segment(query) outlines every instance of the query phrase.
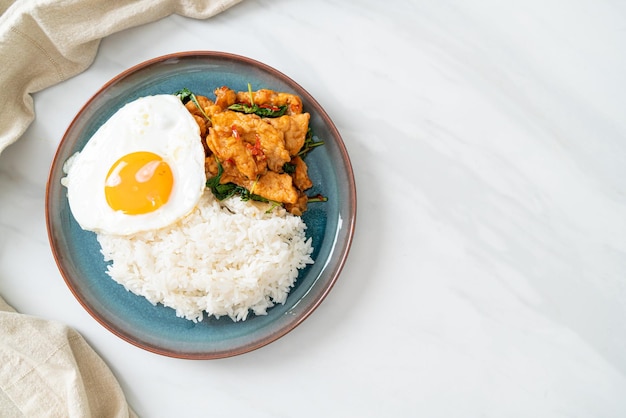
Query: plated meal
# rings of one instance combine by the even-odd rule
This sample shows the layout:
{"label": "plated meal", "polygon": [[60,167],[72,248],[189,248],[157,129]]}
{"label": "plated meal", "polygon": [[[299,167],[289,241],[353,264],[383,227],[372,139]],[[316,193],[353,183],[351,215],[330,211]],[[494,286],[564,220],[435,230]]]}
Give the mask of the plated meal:
{"label": "plated meal", "polygon": [[304,157],[323,142],[314,140],[308,123],[310,115],[303,111],[301,99],[296,95],[264,89],[239,93],[222,85],[214,90],[215,100],[194,93],[185,88],[176,93],[142,97],[126,104],[101,126],[82,149],[67,160],[63,168],[67,175],[60,180],[68,190],[67,196],[73,216],[82,228],[96,233],[105,261],[110,261],[107,270],[109,276],[128,290],[148,300],[174,309],[177,315],[193,321],[202,321],[204,313],[218,317],[225,315],[236,321],[247,319],[249,312],[263,316],[275,303],[284,303],[300,269],[313,263],[311,241],[305,236],[306,225],[300,217],[311,201],[324,201],[320,196],[309,197],[306,192],[312,185]]}
{"label": "plated meal", "polygon": [[220,358],[249,351],[277,339],[298,325],[321,303],[336,280],[347,255],[354,229],[355,205],[354,179],[343,143],[329,118],[307,92],[277,71],[255,61],[226,53],[194,52],[161,57],[134,67],[110,82],[85,105],[66,133],[51,168],[47,197],[48,228],[53,252],[65,281],[80,303],[105,327],[131,343],[160,354],[189,358]]}

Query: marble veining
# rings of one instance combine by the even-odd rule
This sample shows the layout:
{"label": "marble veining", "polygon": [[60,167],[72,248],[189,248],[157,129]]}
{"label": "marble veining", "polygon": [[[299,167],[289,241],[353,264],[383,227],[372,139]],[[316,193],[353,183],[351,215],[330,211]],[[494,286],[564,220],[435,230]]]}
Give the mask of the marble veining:
{"label": "marble veining", "polygon": [[[105,38],[95,62],[86,72],[35,95],[37,119],[23,137],[0,155],[0,294],[19,311],[65,322],[82,333],[117,375],[133,408],[142,416],[212,416],[507,417],[626,417],[626,123],[621,114],[626,104],[625,5],[613,1],[528,1],[514,4],[494,1],[374,2],[248,0],[205,22],[173,16]],[[192,362],[157,356],[129,345],[99,326],[76,302],[58,272],[47,242],[44,210],[45,188],[49,166],[65,129],[85,101],[107,80],[134,64],[165,53],[201,49],[227,51],[260,60],[293,78],[317,99],[337,125],[351,157],[357,182],[358,218],[353,247],[341,277],[321,307],[296,330],[268,346],[248,354],[224,360]]]}

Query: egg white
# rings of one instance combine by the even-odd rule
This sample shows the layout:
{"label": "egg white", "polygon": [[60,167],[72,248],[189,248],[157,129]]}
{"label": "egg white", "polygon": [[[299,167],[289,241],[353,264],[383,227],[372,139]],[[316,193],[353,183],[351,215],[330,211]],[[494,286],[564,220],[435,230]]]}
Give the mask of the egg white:
{"label": "egg white", "polygon": [[[190,213],[197,204],[205,188],[204,152],[197,123],[178,98],[173,95],[156,95],[143,97],[125,105],[100,127],[81,151],[68,162],[67,175],[63,182],[67,189],[67,195],[71,212],[81,228],[99,233],[126,235],[138,232],[160,229],[173,223]],[[171,167],[174,179],[173,187],[168,202],[153,212],[135,215],[128,215],[110,208],[106,200],[104,183],[111,166],[122,156],[137,151],[152,152],[162,157]]]}

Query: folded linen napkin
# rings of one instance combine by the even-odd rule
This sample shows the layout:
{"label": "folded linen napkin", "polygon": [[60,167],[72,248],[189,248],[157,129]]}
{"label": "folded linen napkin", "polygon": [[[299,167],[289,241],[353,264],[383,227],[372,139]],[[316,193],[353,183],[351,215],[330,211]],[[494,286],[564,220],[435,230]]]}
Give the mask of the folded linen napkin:
{"label": "folded linen napkin", "polygon": [[59,323],[15,312],[0,296],[0,415],[4,417],[38,417],[42,416],[61,417],[137,417],[128,405],[124,395],[115,377],[104,362],[75,330]]}
{"label": "folded linen napkin", "polygon": [[100,40],[108,35],[118,31],[157,20],[173,14],[199,19],[210,18],[242,0],[0,0],[0,56],[2,60],[0,71],[0,152],[21,136],[35,117],[31,94],[67,79],[85,70],[94,60]]}

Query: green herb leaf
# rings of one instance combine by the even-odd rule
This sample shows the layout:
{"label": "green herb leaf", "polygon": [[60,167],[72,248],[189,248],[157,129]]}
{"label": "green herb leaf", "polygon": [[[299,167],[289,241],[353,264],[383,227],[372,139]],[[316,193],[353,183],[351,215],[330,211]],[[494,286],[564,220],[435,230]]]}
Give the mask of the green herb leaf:
{"label": "green herb leaf", "polygon": [[174,93],[174,95],[179,97],[183,104],[185,104],[190,101],[192,96],[194,96],[194,95],[188,88],[184,88]]}
{"label": "green herb leaf", "polygon": [[247,85],[248,89],[248,92],[250,100],[251,105],[254,106],[254,100],[252,90],[251,84],[249,82]]}
{"label": "green herb leaf", "polygon": [[247,114],[254,114],[263,117],[274,118],[282,116],[286,113],[288,107],[285,105],[280,106],[262,105],[258,105],[254,103],[254,96],[252,90],[251,84],[248,82],[248,92],[249,96],[250,104],[240,103],[236,103],[228,107],[229,110],[235,111]]}
{"label": "green herb leaf", "polygon": [[183,104],[187,104],[190,100],[196,106],[207,121],[211,122],[210,116],[208,116],[200,105],[194,93],[187,88],[184,88],[173,94],[179,97]]}
{"label": "green herb leaf", "polygon": [[247,189],[243,187],[231,182],[223,184],[219,184],[224,171],[222,165],[219,160],[216,159],[218,166],[218,174],[208,179],[205,186],[210,189],[216,198],[221,201],[231,197],[237,195],[244,201],[252,200],[262,202],[271,202],[271,201],[259,195],[252,193]]}
{"label": "green herb leaf", "polygon": [[237,103],[228,107],[229,111],[230,110],[247,114],[253,114],[257,115],[261,117],[274,118],[282,116],[286,113],[287,109],[287,105],[277,106],[279,107],[271,106],[266,107],[264,106],[259,106],[255,104],[250,105],[242,103]]}
{"label": "green herb leaf", "polygon": [[328,198],[320,194],[313,196],[307,196],[307,202],[327,202],[328,200]]}
{"label": "green herb leaf", "polygon": [[283,165],[283,171],[288,174],[292,174],[295,172],[296,168],[297,167],[293,164],[288,162]]}
{"label": "green herb leaf", "polygon": [[323,145],[325,141],[316,141],[314,136],[310,127],[309,128],[304,143],[301,149],[297,155],[304,159],[313,148]]}

